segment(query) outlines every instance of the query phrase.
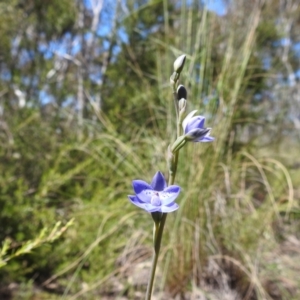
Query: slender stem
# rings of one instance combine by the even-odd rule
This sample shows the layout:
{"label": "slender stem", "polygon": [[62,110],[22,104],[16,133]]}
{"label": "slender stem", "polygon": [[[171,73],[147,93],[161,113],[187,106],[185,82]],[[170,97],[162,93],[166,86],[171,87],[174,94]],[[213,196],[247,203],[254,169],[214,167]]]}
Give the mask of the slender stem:
{"label": "slender stem", "polygon": [[179,135],[180,137],[180,132],[178,124],[179,120],[179,112],[178,101],[178,97],[176,89],[176,85],[175,83],[172,87],[173,93],[173,97],[175,108],[176,113],[177,129],[176,134],[178,139]]}
{"label": "slender stem", "polygon": [[166,221],[167,215],[167,213],[163,213],[160,223],[156,226],[155,227],[155,231],[154,235],[156,238],[154,242],[154,251],[153,256],[151,269],[149,282],[148,283],[146,294],[146,300],[150,300],[151,298],[154,280],[156,268],[157,263],[162,239],[164,227]]}
{"label": "slender stem", "polygon": [[[179,111],[178,104],[177,93],[175,87],[173,87],[173,96],[175,108],[176,114],[176,120],[180,119],[179,118]],[[177,135],[178,137],[178,133],[177,131]]]}
{"label": "slender stem", "polygon": [[160,243],[159,242],[159,246],[157,242],[160,240],[161,242],[161,236],[159,239],[159,234],[160,222],[155,222],[154,227],[154,251],[152,260],[152,264],[151,269],[150,276],[147,288],[145,300],[150,300],[151,298],[154,281],[156,268],[157,263],[159,254],[160,247]]}
{"label": "slender stem", "polygon": [[[178,109],[178,99],[176,89],[174,85],[173,88],[173,92],[174,102],[176,110],[176,123],[177,127],[176,134],[176,138],[178,138],[181,134],[181,126],[182,122],[180,119]],[[179,155],[179,151],[178,151],[174,154],[174,158],[173,163],[169,171],[169,185],[170,185],[174,184],[177,170],[178,160]]]}
{"label": "slender stem", "polygon": [[150,300],[151,298],[152,292],[154,281],[155,274],[157,262],[158,260],[159,253],[155,252],[154,252],[152,260],[152,263],[150,277],[147,288],[145,300]]}

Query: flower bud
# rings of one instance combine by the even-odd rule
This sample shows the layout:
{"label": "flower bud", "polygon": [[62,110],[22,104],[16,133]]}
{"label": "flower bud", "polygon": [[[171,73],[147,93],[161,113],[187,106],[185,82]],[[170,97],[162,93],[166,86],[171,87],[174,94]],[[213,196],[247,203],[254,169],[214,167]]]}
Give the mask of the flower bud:
{"label": "flower bud", "polygon": [[186,103],[187,103],[186,99],[182,98],[178,101],[178,106],[180,114],[183,114],[185,111],[186,107]]}
{"label": "flower bud", "polygon": [[183,99],[187,99],[187,92],[186,88],[182,85],[179,85],[177,89],[177,99],[179,100],[183,98]]}
{"label": "flower bud", "polygon": [[178,105],[179,112],[178,119],[179,124],[182,124],[182,121],[184,117],[186,109],[186,105],[187,103],[186,99],[183,98],[179,100]]}
{"label": "flower bud", "polygon": [[177,73],[181,73],[181,72],[183,68],[185,63],[186,55],[184,54],[180,56],[175,60],[174,65],[174,71]]}

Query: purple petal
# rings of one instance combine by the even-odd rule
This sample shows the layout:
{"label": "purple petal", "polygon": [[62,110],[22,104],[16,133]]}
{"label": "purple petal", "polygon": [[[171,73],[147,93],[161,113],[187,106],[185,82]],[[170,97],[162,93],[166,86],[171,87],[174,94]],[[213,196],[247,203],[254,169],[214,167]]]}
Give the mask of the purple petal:
{"label": "purple petal", "polygon": [[188,141],[201,141],[201,139],[205,137],[209,134],[210,130],[211,129],[204,128],[202,129],[193,129],[191,130],[185,135]]}
{"label": "purple petal", "polygon": [[164,191],[160,192],[159,191],[159,196],[162,202],[163,206],[167,205],[173,202],[178,196],[180,192],[180,187],[175,185],[174,185],[167,187]]}
{"label": "purple petal", "polygon": [[154,176],[151,183],[152,188],[156,191],[163,191],[167,186],[166,180],[165,179],[163,175],[159,170]]}
{"label": "purple petal", "polygon": [[185,133],[185,129],[189,121],[194,115],[197,111],[198,110],[193,110],[195,111],[191,111],[185,118],[182,123],[182,126]]}
{"label": "purple petal", "polygon": [[[201,142],[211,142],[215,140],[215,138],[213,137],[208,136],[206,137],[205,137],[198,141]],[[196,142],[198,142],[197,140]]]}
{"label": "purple petal", "polygon": [[140,201],[137,197],[132,195],[128,195],[128,197],[131,202],[132,203],[137,206],[149,212],[159,211],[158,210],[158,208],[160,212],[160,207],[157,207],[152,205],[148,203],[144,203]]}
{"label": "purple petal", "polygon": [[166,213],[172,212],[178,209],[179,207],[180,206],[176,203],[172,203],[172,204],[166,206],[162,206],[161,208],[161,212]]}
{"label": "purple petal", "polygon": [[147,183],[141,180],[133,180],[132,184],[134,191],[139,199],[140,200],[143,202],[148,203],[150,203],[152,197],[154,193],[153,188]]}
{"label": "purple petal", "polygon": [[202,129],[204,126],[205,121],[205,117],[201,116],[194,116],[196,117],[192,117],[188,122],[184,130],[186,134],[192,130],[195,129]]}

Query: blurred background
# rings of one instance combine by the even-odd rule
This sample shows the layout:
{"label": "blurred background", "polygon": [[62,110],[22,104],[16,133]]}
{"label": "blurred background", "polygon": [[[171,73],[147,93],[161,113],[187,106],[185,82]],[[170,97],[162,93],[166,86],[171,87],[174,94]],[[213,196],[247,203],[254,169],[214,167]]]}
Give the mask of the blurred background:
{"label": "blurred background", "polygon": [[64,225],[74,217],[74,223],[54,242],[41,245],[28,253],[9,260],[0,270],[0,299],[143,299],[152,251],[152,219],[148,214],[130,204],[126,196],[132,193],[131,182],[134,178],[149,181],[158,169],[167,175],[165,155],[169,143],[174,140],[174,108],[169,81],[175,58],[184,53],[188,56],[180,81],[188,89],[188,111],[195,109],[206,118],[206,126],[211,127],[215,142],[207,144],[190,144],[181,151],[176,183],[183,188],[179,198],[180,210],[168,216],[155,288],[155,299],[300,299],[300,146],[300,4],[297,0],[53,0],[1,0],[0,8],[0,242],[10,241],[5,255],[13,254],[29,240],[34,240],[44,228],[52,228],[58,220]]}

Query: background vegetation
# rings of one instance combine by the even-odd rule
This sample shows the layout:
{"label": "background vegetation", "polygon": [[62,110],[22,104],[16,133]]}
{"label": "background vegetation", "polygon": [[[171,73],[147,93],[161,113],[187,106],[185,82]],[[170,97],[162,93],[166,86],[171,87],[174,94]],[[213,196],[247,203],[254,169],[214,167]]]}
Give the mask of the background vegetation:
{"label": "background vegetation", "polygon": [[300,74],[300,6],[297,0],[234,0],[222,3],[223,13],[200,1],[152,0],[85,1],[79,0],[11,0],[0,2],[0,144],[0,188],[0,241],[10,240],[7,255],[12,255],[29,240],[34,240],[43,228],[51,228],[59,221],[65,224],[74,217],[74,222],[60,238],[39,247],[30,253],[10,260],[0,271],[0,299],[133,299],[143,298],[144,278],[148,272],[148,263],[151,256],[152,220],[148,215],[130,205],[126,195],[131,193],[131,179],[150,180],[157,169],[166,173],[165,154],[173,134],[173,106],[169,83],[174,59],[183,53],[187,54],[186,65],[180,80],[188,88],[188,110],[197,109],[206,117],[216,141],[212,144],[190,145],[181,152],[177,183],[183,188],[179,211],[168,218],[164,239],[156,294],[167,299],[196,299],[197,295],[211,299],[300,299],[300,224],[299,220],[300,176],[299,144],[300,140]]}

